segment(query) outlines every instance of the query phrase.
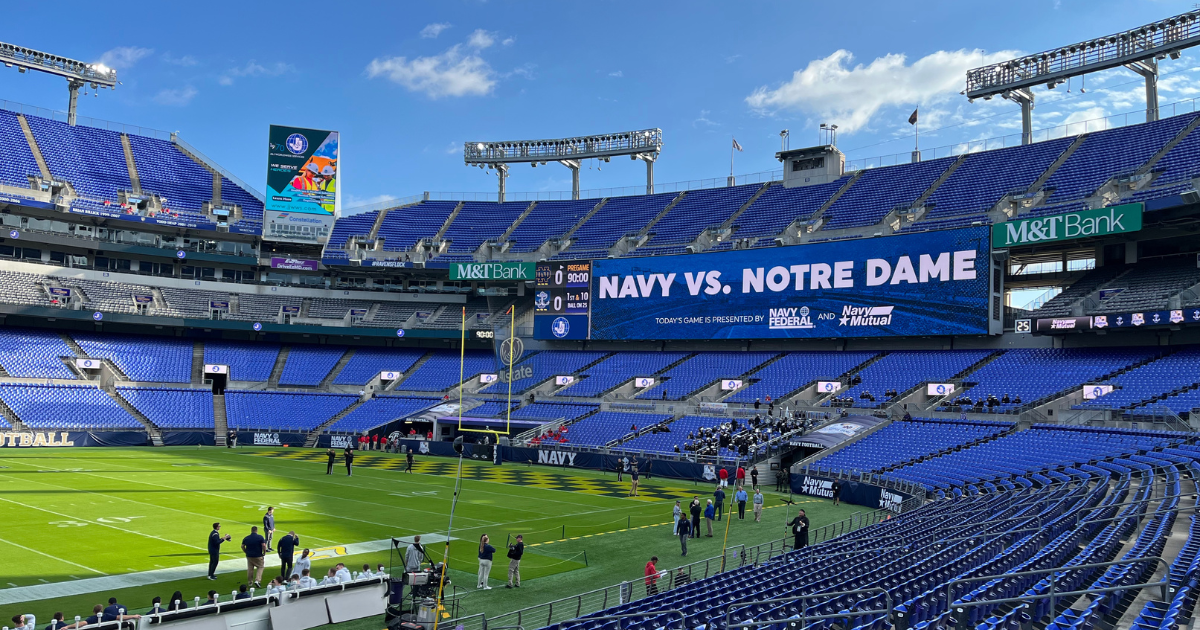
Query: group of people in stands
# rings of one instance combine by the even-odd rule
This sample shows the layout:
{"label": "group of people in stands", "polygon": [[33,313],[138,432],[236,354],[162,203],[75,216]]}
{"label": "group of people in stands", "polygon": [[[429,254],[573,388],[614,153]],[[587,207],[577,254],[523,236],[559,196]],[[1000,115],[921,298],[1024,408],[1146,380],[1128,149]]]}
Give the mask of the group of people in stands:
{"label": "group of people in stands", "polygon": [[988,394],[985,398],[981,398],[973,400],[968,396],[964,395],[960,396],[949,402],[950,405],[958,406],[965,410],[973,407],[976,411],[991,410],[995,407],[1002,404],[1023,404],[1020,395],[1010,396],[1007,392],[998,397],[992,394]]}
{"label": "group of people in stands", "polygon": [[568,429],[565,425],[561,425],[556,429],[548,430],[530,440],[530,444],[536,446],[545,443],[567,443],[568,439],[567,435]]}
{"label": "group of people in stands", "polygon": [[[387,578],[388,574],[383,564],[379,564],[374,572],[368,564],[363,564],[361,571],[353,574],[343,563],[336,563],[319,582],[310,575],[310,568],[306,567],[286,581],[282,576],[275,577],[266,588],[266,595],[274,595],[315,587],[336,585],[366,578]],[[81,628],[107,622],[140,619],[142,615],[129,613],[129,609],[118,602],[117,597],[109,597],[107,606],[99,603],[93,607],[92,615],[85,617],[79,616],[68,622],[62,612],[55,612],[45,630],[63,630]],[[162,598],[157,596],[153,598],[146,615],[158,614],[190,609],[181,591],[176,590],[164,606]],[[15,630],[38,630],[36,617],[32,614],[19,614],[12,617]],[[232,594],[225,602],[247,599],[264,593],[256,593],[245,584],[241,584],[237,592]],[[205,601],[201,601],[198,597],[193,600],[192,606],[212,606],[222,601],[216,590],[209,590]]]}
{"label": "group of people in stands", "polygon": [[786,411],[778,417],[770,416],[764,417],[758,414],[740,426],[736,418],[715,427],[703,427],[688,433],[687,440],[681,448],[678,443],[673,447],[676,453],[686,452],[701,455],[718,455],[721,449],[731,449],[744,457],[768,443],[773,437],[798,432],[802,434],[810,428],[811,422],[806,414],[796,415]]}

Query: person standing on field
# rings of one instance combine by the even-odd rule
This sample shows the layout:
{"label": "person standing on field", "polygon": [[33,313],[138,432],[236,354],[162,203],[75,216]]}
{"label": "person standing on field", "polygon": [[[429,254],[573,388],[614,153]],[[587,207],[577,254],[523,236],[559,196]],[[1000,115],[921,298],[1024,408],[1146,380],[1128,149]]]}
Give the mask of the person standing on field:
{"label": "person standing on field", "polygon": [[678,534],[681,544],[682,556],[687,556],[687,542],[692,533],[691,522],[687,519],[681,519],[679,523]]}
{"label": "person standing on field", "polygon": [[758,488],[758,471],[756,466],[751,469],[752,488]]}
{"label": "person standing on field", "polygon": [[493,562],[493,556],[496,551],[494,547],[489,544],[489,537],[485,534],[481,536],[478,555],[479,563],[477,581],[477,589],[490,590],[491,588],[488,584],[488,579]]}
{"label": "person standing on field", "polygon": [[691,527],[692,537],[699,537],[700,525],[700,521],[702,510],[698,497],[694,496],[689,508],[691,516]]}
{"label": "person standing on field", "polygon": [[345,464],[347,472],[347,476],[352,476],[352,465],[354,457],[354,453],[352,447],[348,445],[344,451],[344,456]]}
{"label": "person standing on field", "polygon": [[739,520],[744,520],[745,509],[746,503],[748,499],[748,495],[743,487],[739,486],[735,494],[734,498],[738,506],[738,514]]}
{"label": "person standing on field", "polygon": [[762,493],[761,488],[755,488],[755,493],[753,497],[753,513],[755,522],[761,522],[761,515],[764,505],[764,496]]}
{"label": "person standing on field", "polygon": [[804,510],[800,509],[798,514],[789,524],[792,530],[794,538],[794,542],[793,549],[800,549],[808,545],[808,533],[809,521]]}
{"label": "person standing on field", "polygon": [[271,546],[275,529],[274,516],[274,507],[268,507],[263,517],[263,531],[267,546],[267,551],[273,551]]}
{"label": "person standing on field", "polygon": [[335,463],[336,455],[335,451],[331,448],[326,450],[327,461],[327,475],[331,475]]}
{"label": "person standing on field", "polygon": [[251,534],[243,539],[241,546],[247,561],[247,581],[257,588],[261,587],[260,581],[265,564],[266,540],[258,532],[258,527],[251,527]]}
{"label": "person standing on field", "polygon": [[713,537],[713,522],[715,514],[715,510],[712,499],[709,499],[705,508],[704,515],[706,520],[707,530],[707,537]]}
{"label": "person standing on field", "polygon": [[637,461],[635,460],[632,465],[631,472],[631,487],[629,496],[638,496],[639,473]]}
{"label": "person standing on field", "polygon": [[682,517],[682,513],[681,502],[677,500],[673,509],[673,535],[677,535],[678,531],[679,523]]}
{"label": "person standing on field", "polygon": [[294,570],[293,558],[295,549],[299,543],[299,539],[294,531],[289,531],[286,535],[279,540],[277,544],[277,553],[280,559],[281,565],[281,570],[280,575],[283,580],[289,579]]}
{"label": "person standing on field", "polygon": [[723,518],[723,505],[726,495],[722,487],[718,486],[714,493],[716,520],[720,522]]}
{"label": "person standing on field", "polygon": [[222,536],[219,531],[220,529],[220,522],[213,522],[213,530],[210,534],[208,540],[209,563],[208,570],[208,580],[216,580],[215,572],[219,561],[220,549],[220,545],[231,540],[231,535]]}
{"label": "person standing on field", "polygon": [[406,458],[406,467],[405,472],[412,474],[412,470],[414,461],[414,455],[411,447],[407,449]]}
{"label": "person standing on field", "polygon": [[510,560],[508,572],[508,583],[505,588],[520,588],[520,581],[519,566],[524,550],[523,535],[517,535],[515,544],[509,545],[508,556]]}
{"label": "person standing on field", "polygon": [[718,479],[719,477],[718,486],[721,487],[727,487],[728,485],[729,472],[727,468],[721,467],[718,472]]}

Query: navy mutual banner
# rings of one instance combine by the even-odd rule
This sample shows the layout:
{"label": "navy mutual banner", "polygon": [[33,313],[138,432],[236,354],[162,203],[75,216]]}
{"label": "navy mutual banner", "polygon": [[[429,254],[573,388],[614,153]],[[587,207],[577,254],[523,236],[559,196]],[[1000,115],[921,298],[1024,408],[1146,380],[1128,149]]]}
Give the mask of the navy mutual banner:
{"label": "navy mutual banner", "polygon": [[605,340],[827,338],[975,334],[988,334],[990,247],[987,227],[805,245],[678,256],[596,260],[593,267],[591,338]]}
{"label": "navy mutual banner", "polygon": [[[912,497],[908,494],[862,482],[840,479],[840,500],[846,503],[863,506],[873,509],[887,509],[893,512],[898,512],[903,502]],[[800,474],[792,474],[790,478],[792,492],[801,495],[826,498],[833,498],[834,478]]]}

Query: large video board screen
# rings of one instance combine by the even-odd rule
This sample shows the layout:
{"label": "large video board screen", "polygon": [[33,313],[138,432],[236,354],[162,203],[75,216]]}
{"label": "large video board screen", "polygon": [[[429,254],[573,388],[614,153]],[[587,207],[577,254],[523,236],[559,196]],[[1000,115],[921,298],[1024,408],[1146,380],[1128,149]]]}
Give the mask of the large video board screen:
{"label": "large video board screen", "polygon": [[267,184],[262,237],[271,240],[300,243],[326,244],[338,212],[337,199],[337,186],[339,179],[339,132],[270,125]]}
{"label": "large video board screen", "polygon": [[988,227],[703,254],[596,260],[592,265],[590,339],[606,340],[833,338],[985,334],[989,333],[990,248]]}

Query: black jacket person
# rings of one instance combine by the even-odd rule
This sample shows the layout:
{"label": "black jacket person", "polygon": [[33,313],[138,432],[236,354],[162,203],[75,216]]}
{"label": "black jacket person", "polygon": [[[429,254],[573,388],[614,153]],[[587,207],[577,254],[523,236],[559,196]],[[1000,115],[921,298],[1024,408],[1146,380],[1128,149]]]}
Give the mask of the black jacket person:
{"label": "black jacket person", "polygon": [[220,548],[221,544],[231,540],[231,535],[222,536],[219,531],[220,529],[220,522],[213,523],[213,530],[210,534],[208,540],[209,563],[208,570],[208,579],[215,580],[215,571],[219,562]]}
{"label": "black jacket person", "polygon": [[808,536],[809,520],[806,515],[804,510],[800,510],[797,516],[789,523],[794,537],[794,549],[799,549],[808,546]]}

